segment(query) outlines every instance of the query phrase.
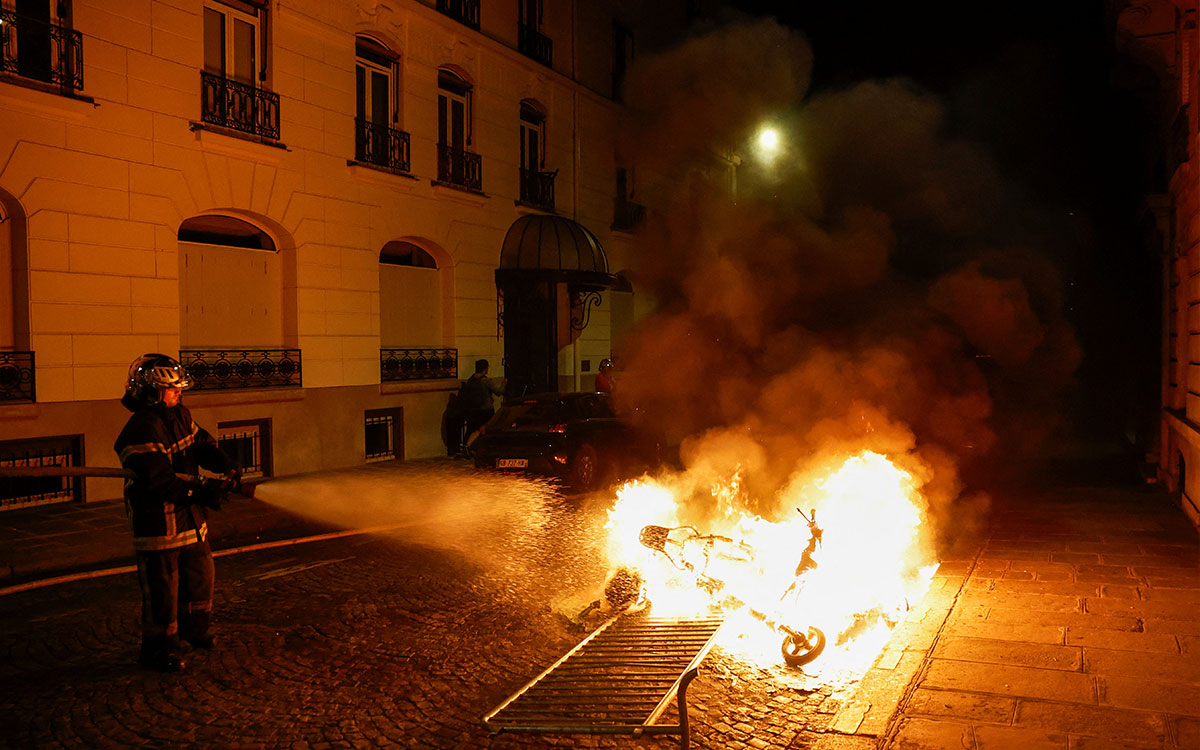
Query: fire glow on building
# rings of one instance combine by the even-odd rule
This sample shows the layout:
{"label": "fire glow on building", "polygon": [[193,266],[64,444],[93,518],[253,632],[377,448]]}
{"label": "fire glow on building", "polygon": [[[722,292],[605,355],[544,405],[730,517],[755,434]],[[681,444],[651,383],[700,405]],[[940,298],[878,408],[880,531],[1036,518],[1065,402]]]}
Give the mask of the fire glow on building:
{"label": "fire glow on building", "polygon": [[711,487],[711,502],[703,510],[679,501],[668,480],[644,478],[621,486],[607,522],[609,559],[620,573],[640,582],[643,597],[656,615],[681,616],[718,612],[726,618],[718,643],[730,654],[760,666],[787,663],[828,679],[848,677],[869,667],[906,611],[924,596],[937,567],[921,534],[926,510],[918,479],[878,452],[866,451],[831,457],[816,470],[794,478],[775,500],[778,511],[765,518],[749,511],[739,471]]}

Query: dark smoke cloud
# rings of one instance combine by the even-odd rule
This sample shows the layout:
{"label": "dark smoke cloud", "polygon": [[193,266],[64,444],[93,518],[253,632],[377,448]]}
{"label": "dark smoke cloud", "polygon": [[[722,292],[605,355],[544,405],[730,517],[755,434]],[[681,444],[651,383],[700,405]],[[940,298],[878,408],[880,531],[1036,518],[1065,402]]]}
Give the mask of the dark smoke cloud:
{"label": "dark smoke cloud", "polygon": [[[628,99],[636,114],[625,153],[661,181],[643,180],[642,188],[666,209],[652,217],[640,239],[641,283],[661,304],[618,345],[623,406],[679,444],[686,465],[715,476],[741,465],[748,493],[769,501],[797,470],[829,455],[871,449],[886,453],[921,477],[936,514],[981,503],[964,499],[960,469],[1006,466],[1037,452],[1056,426],[1056,401],[1078,365],[1081,351],[1062,315],[1061,282],[1031,236],[1019,245],[1023,218],[1035,215],[981,149],[946,138],[938,99],[903,81],[868,81],[847,90],[804,98],[811,58],[802,38],[769,20],[730,27],[642,61],[630,79]],[[755,166],[746,145],[758,122],[782,123],[788,150],[771,168]],[[728,146],[744,153],[736,198],[720,182],[712,153]]]}

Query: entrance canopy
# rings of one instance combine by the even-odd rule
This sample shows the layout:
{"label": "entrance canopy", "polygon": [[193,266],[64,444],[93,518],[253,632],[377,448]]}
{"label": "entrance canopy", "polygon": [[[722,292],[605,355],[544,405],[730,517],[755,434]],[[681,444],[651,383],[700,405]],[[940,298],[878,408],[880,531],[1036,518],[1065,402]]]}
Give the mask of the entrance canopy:
{"label": "entrance canopy", "polygon": [[507,278],[535,279],[567,282],[576,285],[604,288],[611,288],[619,283],[618,278],[610,273],[605,252],[596,236],[578,222],[556,215],[530,214],[519,218],[511,225],[503,241],[499,269],[495,272],[498,283]]}

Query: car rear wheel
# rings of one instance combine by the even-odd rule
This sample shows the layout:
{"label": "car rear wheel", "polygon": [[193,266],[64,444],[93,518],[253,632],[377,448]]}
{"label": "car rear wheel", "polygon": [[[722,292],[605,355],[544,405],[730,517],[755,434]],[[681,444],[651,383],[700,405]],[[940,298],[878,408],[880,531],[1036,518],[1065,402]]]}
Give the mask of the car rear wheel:
{"label": "car rear wheel", "polygon": [[572,488],[578,491],[587,491],[593,489],[596,484],[599,472],[599,465],[597,453],[591,445],[583,444],[576,453],[571,463],[570,482]]}

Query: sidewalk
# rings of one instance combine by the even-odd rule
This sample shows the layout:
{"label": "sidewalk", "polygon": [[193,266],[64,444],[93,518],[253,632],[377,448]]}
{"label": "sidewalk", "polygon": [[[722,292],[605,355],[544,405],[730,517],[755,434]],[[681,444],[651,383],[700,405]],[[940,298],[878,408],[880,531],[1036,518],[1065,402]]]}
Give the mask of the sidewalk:
{"label": "sidewalk", "polygon": [[860,685],[853,700],[842,708],[817,748],[911,750],[1103,750],[1149,748],[1200,750],[1200,543],[1186,516],[1160,488],[1131,486],[1127,488],[1062,488],[998,500],[993,508],[990,531],[977,550],[943,562],[922,610],[913,612]]}

